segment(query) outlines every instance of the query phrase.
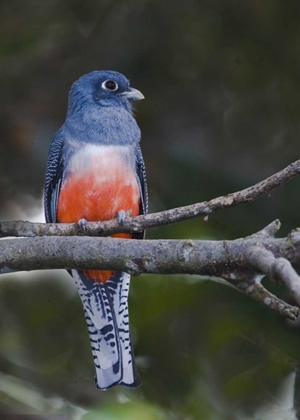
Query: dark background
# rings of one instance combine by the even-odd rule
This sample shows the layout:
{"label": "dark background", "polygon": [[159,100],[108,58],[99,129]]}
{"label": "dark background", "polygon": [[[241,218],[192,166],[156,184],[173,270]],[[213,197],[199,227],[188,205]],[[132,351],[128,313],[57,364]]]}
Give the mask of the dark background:
{"label": "dark background", "polygon": [[[143,134],[142,146],[147,168],[151,212],[205,200],[246,187],[281,169],[299,157],[300,70],[300,2],[291,0],[204,0],[166,1],[134,0],[129,1],[95,0],[11,0],[2,2],[0,8],[0,117],[0,214],[2,221],[17,218],[41,220],[43,179],[49,145],[54,134],[65,119],[69,87],[79,76],[93,70],[110,69],[124,73],[147,98],[137,105],[136,116]],[[71,278],[62,271],[1,276],[0,289],[0,409],[4,413],[64,413],[77,418],[87,410],[86,419],[233,419],[256,418],[266,406],[272,406],[277,414],[282,407],[279,390],[288,374],[298,368],[300,354],[300,333],[296,323],[287,322],[233,289],[212,281],[186,276],[143,276],[132,280],[130,299],[131,325],[138,364],[143,382],[142,388],[131,390],[120,387],[104,392],[95,389],[93,379],[93,366],[88,337],[80,301]],[[199,219],[147,232],[149,238],[198,238],[229,239],[251,234],[278,217],[282,223],[281,235],[298,226],[300,179],[296,179],[268,196],[254,203],[211,215],[208,224]],[[265,282],[281,298],[289,299],[285,290]]]}

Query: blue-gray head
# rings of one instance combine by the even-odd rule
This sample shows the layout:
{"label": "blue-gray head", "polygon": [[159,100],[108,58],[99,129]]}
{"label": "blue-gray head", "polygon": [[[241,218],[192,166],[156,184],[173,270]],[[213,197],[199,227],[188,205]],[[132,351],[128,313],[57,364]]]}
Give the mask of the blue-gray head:
{"label": "blue-gray head", "polygon": [[102,107],[123,107],[130,112],[131,110],[131,102],[143,99],[144,97],[141,92],[136,89],[130,87],[130,82],[125,76],[118,72],[105,70],[106,71],[95,71],[87,74],[78,79],[72,86],[69,97],[69,101],[68,116],[69,116],[77,112],[88,106],[93,108]]}

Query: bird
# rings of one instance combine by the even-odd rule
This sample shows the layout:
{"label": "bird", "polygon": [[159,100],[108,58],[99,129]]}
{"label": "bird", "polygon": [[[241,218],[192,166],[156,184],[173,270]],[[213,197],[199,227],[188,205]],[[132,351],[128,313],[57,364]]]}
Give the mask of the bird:
{"label": "bird", "polygon": [[[145,166],[140,146],[141,132],[133,114],[133,102],[145,98],[140,91],[131,87],[128,79],[121,73],[109,70],[101,70],[87,73],[74,82],[70,89],[67,114],[65,122],[55,135],[50,146],[45,176],[44,193],[44,206],[46,223],[78,223],[83,227],[87,221],[105,221],[117,217],[121,223],[127,215],[135,216],[148,213],[148,197]],[[130,277],[128,273],[109,270],[73,270],[68,270],[75,282],[82,302],[90,339],[95,369],[95,383],[97,388],[105,390],[117,385],[138,387],[141,383],[135,360],[129,327],[128,300]],[[112,237],[144,239],[144,232],[131,234],[117,233]]]}

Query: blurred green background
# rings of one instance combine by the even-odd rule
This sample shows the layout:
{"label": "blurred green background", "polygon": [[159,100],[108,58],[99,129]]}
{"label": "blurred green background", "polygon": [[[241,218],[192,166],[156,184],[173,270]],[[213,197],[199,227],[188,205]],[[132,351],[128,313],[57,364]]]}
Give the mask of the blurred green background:
{"label": "blurred green background", "polygon": [[[2,220],[20,218],[41,221],[43,179],[50,140],[65,118],[69,87],[82,74],[97,69],[111,69],[123,72],[147,99],[137,105],[136,116],[143,134],[142,146],[147,168],[151,211],[157,211],[208,199],[249,186],[279,170],[299,158],[300,70],[300,3],[295,0],[189,0],[181,1],[121,0],[6,0],[0,4],[0,117],[0,216]],[[300,326],[280,318],[236,291],[215,282],[187,276],[142,276],[132,280],[130,299],[130,316],[136,356],[143,383],[137,391],[119,387],[101,393],[94,386],[92,357],[81,305],[71,278],[63,270],[2,276],[0,284],[0,416],[5,419],[11,413],[34,414],[64,414],[71,419],[175,419],[283,419],[289,409],[288,399],[293,400],[294,387],[286,388],[286,381],[298,368],[300,356]],[[147,232],[148,238],[196,238],[231,239],[251,234],[278,217],[282,223],[281,236],[299,225],[299,205],[300,177],[257,202],[211,215],[207,224],[200,219]],[[282,298],[290,300],[284,289],[270,284],[266,279],[265,284]],[[296,379],[295,408],[299,410],[299,385]]]}

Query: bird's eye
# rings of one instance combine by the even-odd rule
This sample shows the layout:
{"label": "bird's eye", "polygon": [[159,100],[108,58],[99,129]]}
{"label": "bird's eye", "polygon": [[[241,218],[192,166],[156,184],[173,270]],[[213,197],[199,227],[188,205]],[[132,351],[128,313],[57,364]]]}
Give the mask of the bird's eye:
{"label": "bird's eye", "polygon": [[111,80],[107,80],[103,82],[101,86],[103,88],[106,90],[115,91],[118,89],[118,85],[115,81]]}

